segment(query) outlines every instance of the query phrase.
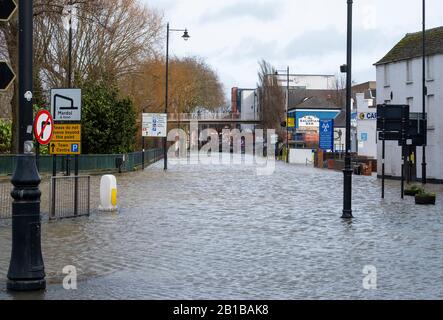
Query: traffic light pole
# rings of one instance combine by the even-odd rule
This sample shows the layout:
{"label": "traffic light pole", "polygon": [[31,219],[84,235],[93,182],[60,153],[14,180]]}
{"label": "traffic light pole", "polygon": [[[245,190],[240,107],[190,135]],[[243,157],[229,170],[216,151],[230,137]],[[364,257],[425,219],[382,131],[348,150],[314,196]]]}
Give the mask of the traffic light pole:
{"label": "traffic light pole", "polygon": [[11,194],[14,200],[12,207],[12,247],[7,286],[8,290],[21,291],[41,290],[46,287],[44,266],[41,249],[40,201],[41,193],[39,189],[40,179],[36,164],[36,157],[33,151],[33,114],[32,91],[33,85],[32,78],[33,56],[33,0],[19,0],[19,7],[19,139],[19,153],[15,170],[11,182],[15,186]]}

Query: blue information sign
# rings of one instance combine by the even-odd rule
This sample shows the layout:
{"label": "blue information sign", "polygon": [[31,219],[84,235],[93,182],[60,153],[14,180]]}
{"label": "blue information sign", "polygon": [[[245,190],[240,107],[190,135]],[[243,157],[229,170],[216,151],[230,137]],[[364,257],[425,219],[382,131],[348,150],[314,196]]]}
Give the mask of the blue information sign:
{"label": "blue information sign", "polygon": [[319,145],[320,149],[325,150],[329,150],[333,151],[334,131],[334,121],[332,120],[320,120],[319,126],[320,134],[319,132],[320,140]]}

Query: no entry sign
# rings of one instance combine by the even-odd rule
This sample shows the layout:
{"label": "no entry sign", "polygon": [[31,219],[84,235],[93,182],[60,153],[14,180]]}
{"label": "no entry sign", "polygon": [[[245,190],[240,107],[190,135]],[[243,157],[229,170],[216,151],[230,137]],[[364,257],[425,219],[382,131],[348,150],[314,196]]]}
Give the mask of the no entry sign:
{"label": "no entry sign", "polygon": [[53,119],[49,111],[43,110],[38,113],[34,123],[34,133],[37,140],[41,145],[45,145],[49,144],[52,138],[54,127]]}

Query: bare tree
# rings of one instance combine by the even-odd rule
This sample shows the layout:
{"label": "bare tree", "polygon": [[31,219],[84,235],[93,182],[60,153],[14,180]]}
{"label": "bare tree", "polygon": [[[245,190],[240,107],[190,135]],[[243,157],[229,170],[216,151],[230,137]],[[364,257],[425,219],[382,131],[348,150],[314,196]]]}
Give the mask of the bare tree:
{"label": "bare tree", "polygon": [[258,91],[260,109],[263,129],[275,129],[278,135],[283,139],[286,131],[281,127],[281,123],[286,120],[285,113],[285,94],[279,83],[277,76],[275,75],[276,71],[268,62],[263,60],[258,64],[260,65]]}

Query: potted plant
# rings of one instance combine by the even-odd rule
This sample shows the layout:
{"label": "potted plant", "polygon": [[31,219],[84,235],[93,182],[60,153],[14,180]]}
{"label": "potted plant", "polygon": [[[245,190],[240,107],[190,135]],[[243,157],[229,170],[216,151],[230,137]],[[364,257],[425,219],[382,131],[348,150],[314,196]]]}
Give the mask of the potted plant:
{"label": "potted plant", "polygon": [[415,203],[418,205],[435,205],[436,201],[436,194],[434,193],[429,193],[423,190],[422,191],[416,194],[415,197]]}
{"label": "potted plant", "polygon": [[414,196],[420,193],[423,193],[424,191],[425,190],[421,187],[416,185],[414,185],[407,187],[404,191],[404,195],[409,196]]}

